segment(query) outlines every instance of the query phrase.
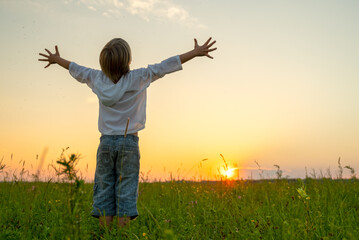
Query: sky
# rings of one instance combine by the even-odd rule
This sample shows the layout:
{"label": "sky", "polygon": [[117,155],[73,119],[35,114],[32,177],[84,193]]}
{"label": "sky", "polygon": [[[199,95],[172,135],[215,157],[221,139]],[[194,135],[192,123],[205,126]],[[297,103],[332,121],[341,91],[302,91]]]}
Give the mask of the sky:
{"label": "sky", "polygon": [[224,164],[223,157],[230,168],[237,168],[235,178],[258,178],[261,168],[265,177],[275,177],[276,165],[280,166],[284,176],[295,178],[307,175],[337,175],[339,156],[343,165],[359,170],[359,14],[359,1],[305,0],[299,1],[269,0],[180,0],[60,0],[56,1],[38,0],[0,0],[0,160],[6,164],[5,171],[18,174],[23,166],[31,173],[40,168],[44,177],[50,171],[49,164],[54,164],[64,148],[70,147],[65,154],[76,153],[81,155],[78,167],[89,182],[93,179],[96,163],[96,153],[100,135],[97,128],[98,100],[89,88],[73,79],[66,70],[54,65],[44,70],[45,63],[37,61],[39,53],[58,45],[62,58],[99,70],[99,54],[103,46],[114,37],[124,38],[132,48],[132,70],[159,62],[169,57],[187,52],[193,48],[193,39],[197,38],[200,44],[212,36],[218,50],[212,53],[214,59],[196,58],[183,65],[183,70],[166,76],[154,83],[148,88],[146,129],[140,131],[141,179],[159,180],[178,179],[218,179],[223,174]]}

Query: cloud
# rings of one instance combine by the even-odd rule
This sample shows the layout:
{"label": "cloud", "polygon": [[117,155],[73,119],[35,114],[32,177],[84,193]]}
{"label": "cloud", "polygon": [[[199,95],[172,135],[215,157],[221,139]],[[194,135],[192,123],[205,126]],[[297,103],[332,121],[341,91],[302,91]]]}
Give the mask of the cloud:
{"label": "cloud", "polygon": [[169,20],[183,25],[189,27],[203,28],[207,28],[205,25],[200,23],[197,18],[191,16],[187,10],[180,6],[172,2],[172,0],[79,0],[75,1],[71,0],[66,0],[65,3],[74,3],[81,4],[85,6],[89,9],[93,11],[100,11],[104,17],[117,17],[122,16],[126,13],[139,17],[147,21],[151,21],[155,19],[162,20]]}
{"label": "cloud", "polygon": [[97,11],[97,9],[96,8],[92,6],[88,6],[88,10],[89,9],[93,11]]}
{"label": "cloud", "polygon": [[143,14],[147,14],[151,12],[153,12],[154,8],[155,5],[159,3],[159,0],[128,0],[127,3],[128,3],[127,8],[127,9],[130,13],[134,15]]}
{"label": "cloud", "polygon": [[184,21],[189,18],[189,14],[183,9],[176,7],[171,7],[167,9],[167,13],[166,13],[168,18],[174,20],[178,19],[180,21]]}

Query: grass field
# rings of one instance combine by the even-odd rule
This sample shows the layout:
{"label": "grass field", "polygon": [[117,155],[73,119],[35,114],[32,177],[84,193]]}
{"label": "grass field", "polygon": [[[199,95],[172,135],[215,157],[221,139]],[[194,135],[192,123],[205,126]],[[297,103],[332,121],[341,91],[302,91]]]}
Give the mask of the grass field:
{"label": "grass field", "polygon": [[112,239],[124,238],[133,239],[358,239],[359,233],[359,185],[357,180],[306,179],[305,181],[297,180],[253,181],[195,182],[178,181],[158,183],[140,183],[139,208],[140,216],[125,230],[100,231],[97,220],[90,216],[92,201],[92,184],[80,184],[32,182],[0,182],[0,200],[1,222],[0,239],[95,239],[99,238]]}
{"label": "grass field", "polygon": [[75,172],[65,166],[70,163],[71,158],[56,171],[66,176],[67,181],[28,182],[17,179],[0,182],[0,239],[359,239],[359,181],[354,177],[350,179],[313,178],[299,179],[282,179],[279,174],[277,179],[267,180],[253,180],[205,182],[177,181],[159,182],[141,182],[139,186],[139,198],[138,205],[140,216],[124,229],[100,230],[97,219],[90,216],[92,205],[92,192],[93,184],[87,183],[77,177]]}

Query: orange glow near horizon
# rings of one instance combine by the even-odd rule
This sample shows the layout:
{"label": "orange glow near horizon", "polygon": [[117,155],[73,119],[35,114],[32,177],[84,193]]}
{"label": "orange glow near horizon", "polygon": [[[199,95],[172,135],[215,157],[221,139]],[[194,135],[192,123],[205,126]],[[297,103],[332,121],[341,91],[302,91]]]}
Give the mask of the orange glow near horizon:
{"label": "orange glow near horizon", "polygon": [[238,170],[238,168],[229,168],[226,172],[225,170],[224,176],[228,178],[229,179],[231,179],[235,177],[234,174],[235,176],[235,170]]}

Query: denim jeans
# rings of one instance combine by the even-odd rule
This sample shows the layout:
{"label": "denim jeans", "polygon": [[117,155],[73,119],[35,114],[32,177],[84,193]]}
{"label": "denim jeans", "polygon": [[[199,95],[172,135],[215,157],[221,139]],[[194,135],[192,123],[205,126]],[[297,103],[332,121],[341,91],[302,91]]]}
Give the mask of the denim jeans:
{"label": "denim jeans", "polygon": [[137,205],[139,174],[140,160],[140,156],[138,143],[139,139],[137,136],[129,134],[125,137],[122,135],[105,135],[101,136],[97,154],[97,158],[94,187],[93,200],[94,201],[93,206],[92,216],[96,217],[103,216],[127,216],[132,219],[138,217]]}

